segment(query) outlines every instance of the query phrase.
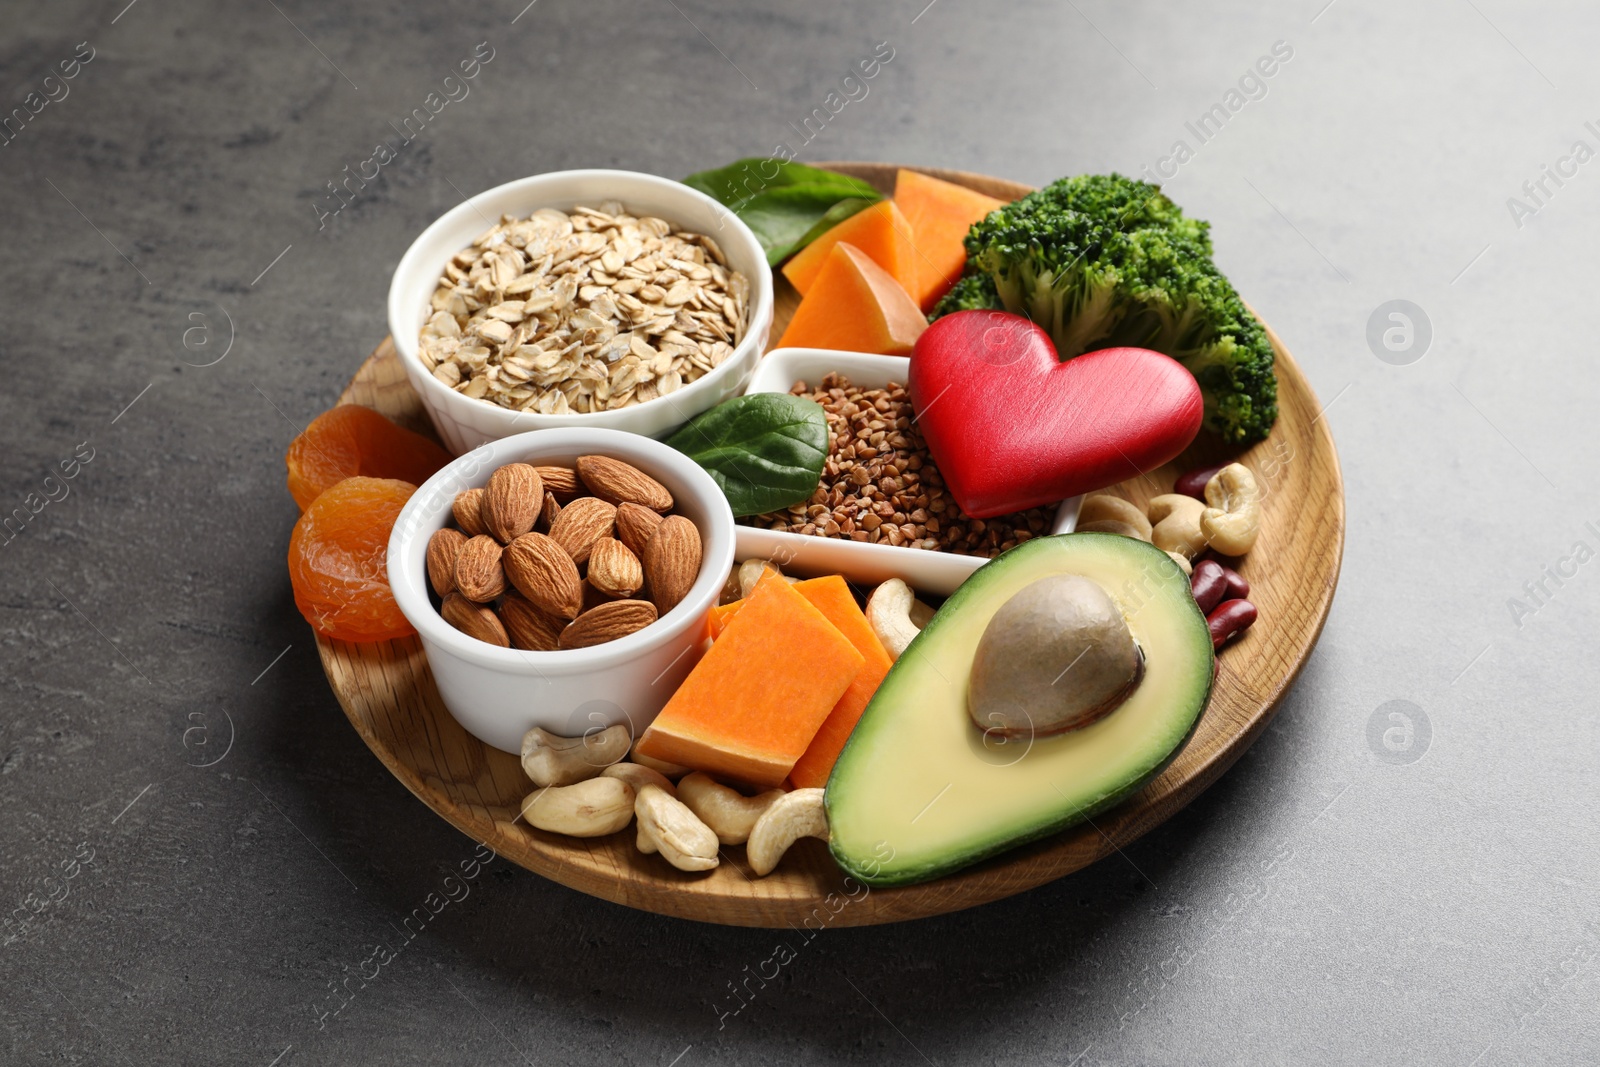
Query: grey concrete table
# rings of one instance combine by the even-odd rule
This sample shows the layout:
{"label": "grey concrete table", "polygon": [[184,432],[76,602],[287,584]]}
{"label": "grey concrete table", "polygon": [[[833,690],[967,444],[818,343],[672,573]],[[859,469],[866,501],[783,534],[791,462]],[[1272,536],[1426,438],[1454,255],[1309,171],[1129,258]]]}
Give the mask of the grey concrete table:
{"label": "grey concrete table", "polygon": [[[1600,1057],[1593,633],[1600,608],[1600,504],[1594,500],[1594,306],[1600,135],[1592,6],[1473,0],[1188,4],[767,3],[522,1],[438,4],[12,0],[3,6],[5,143],[0,152],[4,372],[0,640],[6,711],[0,724],[0,1062],[115,1064],[558,1063],[695,1064],[1593,1063]],[[338,712],[282,568],[294,511],[283,487],[282,451],[384,335],[388,275],[415,232],[466,194],[533,172],[596,164],[680,175],[783,143],[807,158],[881,159],[973,169],[1036,183],[1083,170],[1161,174],[1174,198],[1213,224],[1220,263],[1294,351],[1322,396],[1345,464],[1350,523],[1342,586],[1320,647],[1268,733],[1202,800],[1118,858],[1010,901],[928,922],[818,935],[774,979],[752,981],[780,935],[660,919],[587,898],[496,860],[409,941],[396,930],[474,850],[382,770]],[[828,93],[883,41],[894,52],[866,96],[817,122]],[[461,96],[402,125],[479,45],[489,58]],[[331,195],[382,143],[396,156],[354,194]]]}

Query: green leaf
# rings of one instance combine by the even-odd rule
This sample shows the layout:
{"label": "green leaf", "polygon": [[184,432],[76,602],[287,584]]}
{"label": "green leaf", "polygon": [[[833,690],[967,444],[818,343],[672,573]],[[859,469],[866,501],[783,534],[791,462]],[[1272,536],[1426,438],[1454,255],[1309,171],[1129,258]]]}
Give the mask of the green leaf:
{"label": "green leaf", "polygon": [[[845,194],[880,200],[882,196],[867,182],[838,173],[797,163],[748,156],[720,168],[698,172],[685,178],[682,182],[703,192],[727,206],[734,206],[765,191],[798,185],[831,184],[849,186],[852,190]],[[770,177],[767,172],[775,166],[778,170]]]}
{"label": "green leaf", "polygon": [[[749,226],[763,245],[769,265],[776,266],[832,225],[883,197],[868,183],[848,176],[800,164],[752,158],[689,176],[683,182],[725,204]],[[766,176],[775,166],[778,170],[770,177]],[[833,223],[822,224],[831,217]]]}
{"label": "green leaf", "polygon": [[735,516],[765,513],[807,500],[818,486],[828,451],[828,428],[823,408],[812,400],[779,393],[755,393],[729,400],[703,413],[666,439],[665,443],[689,456],[709,473],[723,491]]}

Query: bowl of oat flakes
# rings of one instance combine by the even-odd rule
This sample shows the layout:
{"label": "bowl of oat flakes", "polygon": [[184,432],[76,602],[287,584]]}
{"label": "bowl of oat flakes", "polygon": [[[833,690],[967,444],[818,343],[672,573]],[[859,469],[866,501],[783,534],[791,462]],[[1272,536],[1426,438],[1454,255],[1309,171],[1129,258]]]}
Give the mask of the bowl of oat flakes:
{"label": "bowl of oat flakes", "polygon": [[745,388],[766,344],[774,316],[771,272],[758,239],[736,215],[695,189],[659,176],[616,170],[573,170],[521,179],[480,193],[441,216],[409,248],[395,271],[387,303],[390,329],[404,369],[447,447],[458,455],[487,442],[534,429],[593,425],[658,437]]}

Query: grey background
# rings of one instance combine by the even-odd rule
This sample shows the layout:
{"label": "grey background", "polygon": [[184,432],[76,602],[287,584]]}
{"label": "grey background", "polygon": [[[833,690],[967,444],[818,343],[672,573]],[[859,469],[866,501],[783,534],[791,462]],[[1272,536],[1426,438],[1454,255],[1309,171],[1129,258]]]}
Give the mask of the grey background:
{"label": "grey background", "polygon": [[[4,708],[0,753],[1,1056],[5,1063],[924,1063],[1594,1063],[1597,979],[1594,662],[1600,567],[1587,564],[1518,614],[1507,603],[1600,527],[1591,474],[1597,161],[1584,166],[1519,227],[1506,203],[1599,119],[1592,6],[1484,0],[983,5],[967,0],[717,5],[704,0],[590,3],[513,0],[443,3],[5,2],[2,101],[11,109],[84,39],[97,55],[0,155],[2,511],[20,506],[84,442],[94,459],[0,551]],[[332,992],[473,849],[381,769],[340,715],[291,599],[282,563],[295,510],[283,487],[282,451],[384,335],[388,275],[414,234],[466,194],[545,169],[610,165],[675,175],[773,148],[881,40],[895,57],[801,156],[892,160],[986,171],[1025,181],[1153,163],[1279,39],[1294,56],[1168,184],[1170,194],[1213,225],[1220,263],[1296,354],[1328,408],[1347,479],[1349,525],[1342,584],[1320,646],[1271,728],[1221,783],[1122,857],[1012,900],[933,921],[820,935],[736,1016],[727,986],[772,954],[776,934],[665,920],[584,897],[497,861],[338,1014]],[[321,233],[312,204],[483,40],[497,51],[471,88]],[[1407,367],[1381,362],[1366,344],[1368,316],[1393,299],[1413,300],[1431,319],[1431,349]]]}

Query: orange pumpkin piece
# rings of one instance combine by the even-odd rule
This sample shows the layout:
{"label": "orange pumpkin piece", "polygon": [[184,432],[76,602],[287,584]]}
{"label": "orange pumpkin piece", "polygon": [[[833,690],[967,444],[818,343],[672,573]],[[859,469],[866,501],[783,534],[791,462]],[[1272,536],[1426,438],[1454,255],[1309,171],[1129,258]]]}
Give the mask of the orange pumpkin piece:
{"label": "orange pumpkin piece", "polygon": [[927,326],[926,318],[902,285],[861,251],[845,241],[834,245],[822,270],[800,304],[778,344],[782,347],[807,347],[906,356]]}
{"label": "orange pumpkin piece", "polygon": [[918,270],[916,284],[907,288],[922,310],[929,311],[959,278],[965,266],[967,255],[963,242],[971,226],[1006,202],[964,187],[902,168],[897,175],[895,199],[910,226]]}
{"label": "orange pumpkin piece", "polygon": [[824,233],[786,263],[781,271],[799,293],[807,295],[824,268],[833,247],[843,241],[859,249],[900,283],[907,291],[916,292],[920,267],[917,259],[913,229],[899,207],[892,200],[882,200],[847,218]]}
{"label": "orange pumpkin piece", "polygon": [[417,488],[400,480],[354,477],[342,480],[317,496],[296,523],[289,543],[288,564],[295,603],[300,612],[318,634],[351,642],[370,642],[409,636],[415,632],[396,604],[387,576],[386,557],[390,532],[403,506]]}
{"label": "orange pumpkin piece", "polygon": [[302,512],[327,488],[349,477],[396,478],[418,486],[451,460],[449,453],[430,439],[399,426],[375,410],[352,404],[336,406],[315,418],[306,429],[291,442],[286,456],[288,489]]}
{"label": "orange pumpkin piece", "polygon": [[716,641],[637,742],[634,750],[648,758],[675,763],[759,787],[780,785],[864,665],[864,657],[819,610],[785,581],[761,581]]}
{"label": "orange pumpkin piece", "polygon": [[[817,608],[863,655],[865,662],[862,669],[821,726],[806,751],[790,771],[789,788],[824,786],[833,766],[855,726],[893,662],[870,626],[841,575],[799,581],[792,587]],[[710,636],[715,640],[747,601],[740,600],[713,608],[708,619]],[[781,580],[768,573],[761,580]]]}
{"label": "orange pumpkin piece", "polygon": [[790,773],[792,784],[800,788],[825,786],[834,764],[866,708],[893,662],[872,629],[843,577],[835,575],[800,582],[794,587],[832,623],[863,656],[864,665],[834,707]]}

